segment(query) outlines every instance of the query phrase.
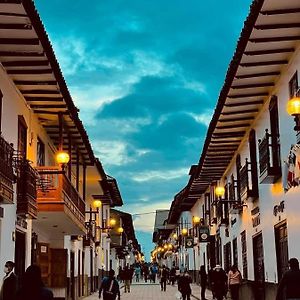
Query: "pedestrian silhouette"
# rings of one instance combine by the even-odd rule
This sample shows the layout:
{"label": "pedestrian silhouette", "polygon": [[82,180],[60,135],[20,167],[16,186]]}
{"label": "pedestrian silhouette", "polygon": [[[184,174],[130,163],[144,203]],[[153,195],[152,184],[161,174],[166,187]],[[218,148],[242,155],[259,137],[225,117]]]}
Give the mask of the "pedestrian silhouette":
{"label": "pedestrian silhouette", "polygon": [[160,273],[160,279],[161,291],[166,291],[166,284],[167,280],[168,272],[165,265],[163,265],[163,266]]}
{"label": "pedestrian silhouette", "polygon": [[53,299],[53,295],[52,291],[51,291],[45,287],[42,281],[41,272],[41,270],[39,266],[35,265],[32,265],[27,268],[25,272],[21,283],[21,287],[18,291],[16,299],[19,300],[51,300]]}
{"label": "pedestrian silhouette", "polygon": [[182,300],[190,300],[191,291],[191,287],[190,285],[192,281],[192,279],[188,272],[186,271],[180,275],[178,281],[178,290],[181,292],[182,296]]}
{"label": "pedestrian silhouette", "polygon": [[242,282],[242,277],[240,271],[238,270],[236,265],[233,265],[228,273],[228,287],[230,291],[232,300],[239,300],[239,291],[240,285]]}
{"label": "pedestrian silhouette", "polygon": [[200,276],[201,295],[201,300],[206,300],[205,295],[206,288],[207,284],[207,274],[205,268],[205,267],[203,264],[200,268],[199,274]]}
{"label": "pedestrian silhouette", "polygon": [[299,300],[300,298],[300,276],[299,263],[297,258],[291,258],[289,261],[289,265],[290,269],[286,272],[284,274],[279,284],[277,292],[276,300],[284,300],[282,299],[291,300]]}
{"label": "pedestrian silhouette", "polygon": [[17,288],[17,278],[13,271],[15,264],[11,261],[7,261],[5,264],[4,271],[5,275],[3,279],[3,282],[0,293],[0,299],[3,300],[15,300]]}
{"label": "pedestrian silhouette", "polygon": [[117,295],[119,300],[120,300],[120,293],[119,284],[114,275],[115,275],[115,271],[113,269],[109,271],[109,275],[108,277],[104,277],[101,283],[101,285],[99,291],[99,300],[101,297],[102,291],[103,293],[103,300],[115,300],[117,297]]}
{"label": "pedestrian silhouette", "polygon": [[212,285],[216,299],[219,300],[223,300],[227,293],[227,276],[225,272],[220,265],[216,265],[213,272],[212,273]]}

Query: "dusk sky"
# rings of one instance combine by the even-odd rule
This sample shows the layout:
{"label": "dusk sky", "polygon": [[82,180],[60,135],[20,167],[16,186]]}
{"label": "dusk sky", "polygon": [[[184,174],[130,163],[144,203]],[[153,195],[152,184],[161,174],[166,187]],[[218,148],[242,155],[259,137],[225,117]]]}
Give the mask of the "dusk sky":
{"label": "dusk sky", "polygon": [[[157,209],[169,209],[175,194],[187,184],[190,165],[198,163],[207,129],[210,120],[242,27],[249,10],[251,0],[211,0],[207,1],[195,0],[186,1],[180,0],[92,0],[88,1],[76,0],[35,0],[38,11],[45,26],[75,104],[80,108],[80,114],[89,135],[95,153],[100,159],[107,173],[117,179],[124,203],[121,210],[134,214],[153,212]],[[150,251],[153,247],[151,242],[154,222],[154,213],[133,217],[137,237],[148,259]]]}

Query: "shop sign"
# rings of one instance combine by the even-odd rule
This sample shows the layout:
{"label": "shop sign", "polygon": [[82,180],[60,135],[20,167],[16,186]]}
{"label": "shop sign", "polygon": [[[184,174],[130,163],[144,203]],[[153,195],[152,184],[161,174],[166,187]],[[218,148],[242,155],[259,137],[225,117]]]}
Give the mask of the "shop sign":
{"label": "shop sign", "polygon": [[194,238],[190,236],[189,236],[185,238],[185,248],[193,248],[194,244]]}
{"label": "shop sign", "polygon": [[207,226],[200,226],[199,229],[199,241],[202,242],[209,242],[209,227]]}

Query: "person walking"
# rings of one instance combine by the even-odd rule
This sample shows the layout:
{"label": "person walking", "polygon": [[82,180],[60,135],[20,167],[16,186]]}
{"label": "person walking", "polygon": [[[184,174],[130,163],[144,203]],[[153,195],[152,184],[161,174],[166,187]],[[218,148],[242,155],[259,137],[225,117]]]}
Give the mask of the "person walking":
{"label": "person walking", "polygon": [[148,278],[149,274],[149,269],[147,265],[145,264],[143,271],[144,275],[144,281],[147,283]]}
{"label": "person walking", "polygon": [[242,278],[241,274],[236,265],[233,265],[228,273],[228,287],[231,295],[231,299],[234,300],[239,300],[239,289],[242,282]]}
{"label": "person walking", "polygon": [[300,277],[299,262],[297,258],[291,258],[289,261],[289,267],[290,269],[286,272],[284,274],[282,278],[279,283],[279,285],[277,291],[276,300],[284,300],[282,299],[291,300],[300,300]]}
{"label": "person walking", "polygon": [[206,288],[207,284],[207,274],[205,268],[205,267],[203,264],[201,267],[200,265],[200,269],[199,273],[200,277],[201,295],[201,300],[206,300],[205,295]]}
{"label": "person walking", "polygon": [[53,299],[53,295],[52,291],[46,288],[43,283],[41,275],[41,270],[39,266],[35,265],[30,265],[26,270],[24,274],[23,279],[21,283],[21,288],[18,290],[16,298],[18,300],[51,300]]}
{"label": "person walking", "polygon": [[0,300],[15,300],[17,289],[17,277],[13,271],[15,264],[11,261],[7,261],[5,264],[4,269],[5,277],[4,275],[3,282],[1,287],[0,296]]}
{"label": "person walking", "polygon": [[137,265],[135,269],[135,274],[136,282],[139,282],[139,280],[141,273],[141,269],[139,265]]}
{"label": "person walking", "polygon": [[227,276],[225,272],[220,265],[216,265],[216,266],[212,274],[212,284],[216,299],[219,300],[223,300],[224,296],[226,296],[227,290]]}
{"label": "person walking", "polygon": [[170,271],[170,282],[172,285],[172,287],[175,283],[176,275],[176,271],[175,266],[173,266]]}
{"label": "person walking", "polygon": [[132,277],[132,273],[129,267],[127,266],[126,266],[123,272],[124,286],[125,286],[124,291],[125,289],[125,293],[130,293],[130,285]]}
{"label": "person walking", "polygon": [[104,277],[101,283],[99,291],[99,300],[101,297],[102,291],[103,293],[103,300],[115,300],[118,296],[118,300],[120,300],[120,290],[118,281],[115,278],[115,272],[113,269],[109,271],[109,275],[108,277]]}
{"label": "person walking", "polygon": [[190,284],[192,283],[192,279],[191,277],[187,271],[184,272],[184,273],[179,276],[178,283],[178,290],[181,292],[182,296],[182,300],[190,300],[191,290],[191,288]]}
{"label": "person walking", "polygon": [[168,273],[165,265],[163,265],[163,266],[160,273],[160,279],[161,291],[166,291],[166,287],[167,277]]}

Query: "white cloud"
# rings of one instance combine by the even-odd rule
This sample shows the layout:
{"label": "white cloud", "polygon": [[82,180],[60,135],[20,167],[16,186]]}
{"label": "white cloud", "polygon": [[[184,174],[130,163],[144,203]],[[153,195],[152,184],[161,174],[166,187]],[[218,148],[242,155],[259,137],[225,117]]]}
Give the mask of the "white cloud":
{"label": "white cloud", "polygon": [[141,182],[157,180],[164,180],[168,181],[169,180],[173,180],[187,175],[189,173],[188,172],[187,168],[182,168],[178,169],[165,171],[160,170],[154,171],[148,171],[137,173],[137,172],[131,175],[133,180],[137,182]]}
{"label": "white cloud", "polygon": [[197,122],[201,124],[203,124],[208,127],[212,118],[213,112],[213,110],[206,110],[205,112],[201,114],[197,114],[191,113],[190,114],[195,120]]}

